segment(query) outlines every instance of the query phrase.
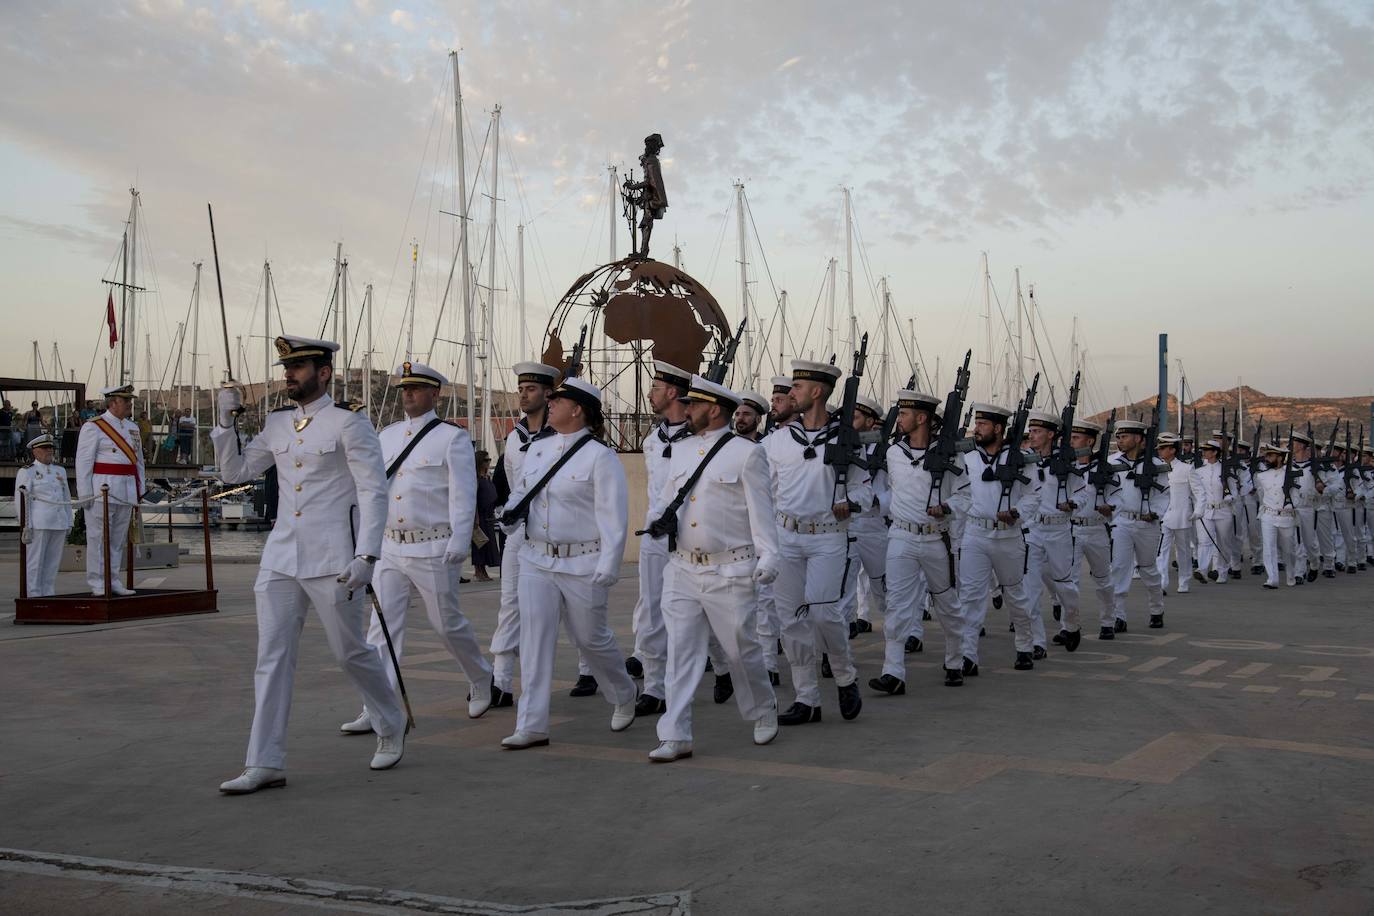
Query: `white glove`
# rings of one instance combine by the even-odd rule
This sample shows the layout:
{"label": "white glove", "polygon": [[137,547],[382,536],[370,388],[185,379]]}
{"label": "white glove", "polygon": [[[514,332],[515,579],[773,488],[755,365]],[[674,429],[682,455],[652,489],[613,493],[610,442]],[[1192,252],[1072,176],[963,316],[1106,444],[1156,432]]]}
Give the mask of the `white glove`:
{"label": "white glove", "polygon": [[234,412],[242,408],[242,395],[237,387],[221,387],[217,394],[218,421],[220,426],[227,428],[233,426],[234,418]]}
{"label": "white glove", "polygon": [[28,545],[33,542],[33,528],[26,527],[21,531],[20,540],[22,544]]}
{"label": "white glove", "polygon": [[468,557],[470,553],[470,542],[462,542],[456,537],[451,537],[445,549],[443,561],[447,565],[461,565]]}
{"label": "white glove", "polygon": [[619,577],[615,573],[597,571],[592,575],[591,580],[593,584],[602,587],[609,588],[617,582]]}
{"label": "white glove", "polygon": [[339,576],[338,581],[344,584],[350,592],[358,591],[370,584],[372,580],[374,563],[370,562],[359,557],[355,557],[349,564],[344,573]]}
{"label": "white glove", "polygon": [[763,567],[760,566],[755,569],[752,576],[754,583],[761,585],[767,585],[772,583],[776,580],[778,573],[776,569]]}

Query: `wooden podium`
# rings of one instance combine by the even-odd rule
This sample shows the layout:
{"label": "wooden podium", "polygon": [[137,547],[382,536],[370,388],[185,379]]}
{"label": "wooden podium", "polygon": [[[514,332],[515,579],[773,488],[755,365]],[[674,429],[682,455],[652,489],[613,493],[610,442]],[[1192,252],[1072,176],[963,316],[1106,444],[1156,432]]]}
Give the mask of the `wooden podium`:
{"label": "wooden podium", "polygon": [[[113,593],[109,540],[108,489],[103,487],[101,496],[105,507],[103,551],[105,591],[104,596],[94,596],[86,592],[30,598],[27,593],[27,546],[21,540],[19,560],[20,568],[20,594],[16,601],[15,624],[88,624],[217,612],[217,592],[214,587],[209,521],[208,491],[202,491],[202,527],[205,555],[205,587],[201,589],[145,589],[124,597]],[[134,553],[129,544],[126,549],[127,567],[125,571],[127,589],[134,589]],[[21,531],[25,520],[25,497],[20,497]]]}

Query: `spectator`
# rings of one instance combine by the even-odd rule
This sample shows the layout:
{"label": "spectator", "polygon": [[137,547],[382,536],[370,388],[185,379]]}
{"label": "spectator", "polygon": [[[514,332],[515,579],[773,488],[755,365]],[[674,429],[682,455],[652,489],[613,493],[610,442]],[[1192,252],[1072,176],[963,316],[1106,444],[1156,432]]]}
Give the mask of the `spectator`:
{"label": "spectator", "polygon": [[477,513],[476,527],[485,537],[485,543],[479,544],[476,538],[473,543],[472,558],[475,580],[480,581],[490,581],[491,577],[487,571],[488,566],[501,567],[500,547],[497,541],[495,510],[497,503],[496,487],[490,476],[491,461],[487,452],[479,450],[475,453],[477,480],[476,505]]}
{"label": "spectator", "polygon": [[156,452],[156,444],[153,440],[153,430],[151,422],[146,411],[140,411],[136,422],[139,432],[141,448],[143,449],[145,463],[152,463]]}
{"label": "spectator", "polygon": [[190,408],[185,408],[176,423],[177,449],[177,464],[191,464],[195,436],[197,431],[197,423]]}
{"label": "spectator", "polygon": [[14,446],[13,436],[15,415],[13,407],[8,400],[4,400],[0,410],[0,459],[8,460],[13,459],[17,452]]}
{"label": "spectator", "polygon": [[39,402],[35,400],[31,404],[31,409],[24,416],[23,442],[27,442],[43,434],[44,421],[42,413],[39,407]]}

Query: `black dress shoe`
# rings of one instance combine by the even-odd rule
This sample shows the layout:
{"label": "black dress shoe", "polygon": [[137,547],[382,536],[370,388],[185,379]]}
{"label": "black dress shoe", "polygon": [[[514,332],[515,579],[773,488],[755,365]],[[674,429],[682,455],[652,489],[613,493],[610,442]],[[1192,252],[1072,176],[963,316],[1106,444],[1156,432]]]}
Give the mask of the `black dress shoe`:
{"label": "black dress shoe", "polygon": [[1306,574],[1305,578],[1308,583],[1314,582],[1317,578],[1319,574],[1318,570],[1314,569],[1310,569]]}
{"label": "black dress shoe", "polygon": [[1114,622],[1114,632],[1121,633],[1127,632],[1128,629],[1126,620],[1117,617]]}
{"label": "black dress shoe", "polygon": [[1325,578],[1333,579],[1335,578],[1335,574],[1333,570],[1328,569],[1323,571],[1322,574]]}
{"label": "black dress shoe", "polygon": [[1074,652],[1080,645],[1082,637],[1081,631],[1073,631],[1065,634],[1064,647],[1069,652]]}
{"label": "black dress shoe", "polygon": [[1009,628],[1008,632],[1013,633],[1015,633],[1015,627],[1014,623],[1010,623],[1012,624],[1009,624]]}
{"label": "black dress shoe", "polygon": [[464,577],[460,576],[459,583],[462,584],[469,584],[471,581],[471,579]]}
{"label": "black dress shoe", "polygon": [[780,686],[780,674],[776,671],[768,671],[770,684],[775,687]]}
{"label": "black dress shoe", "polygon": [[1115,635],[1113,628],[1108,626],[1102,626],[1099,635],[1099,640],[1113,640]]}
{"label": "black dress shoe", "polygon": [[820,722],[822,718],[822,711],[820,706],[812,707],[800,702],[794,702],[786,711],[778,715],[778,723],[782,726],[788,726]]}
{"label": "black dress shoe", "polygon": [[728,701],[734,694],[733,682],[730,673],[716,675],[713,693],[713,699],[716,704],[722,704]]}
{"label": "black dress shoe", "polygon": [[948,687],[955,687],[962,686],[964,682],[963,672],[959,669],[946,668],[944,670],[945,676],[944,685]]}
{"label": "black dress shoe", "polygon": [[1277,585],[1268,583],[1267,582],[1262,584],[1262,587],[1267,590],[1275,590],[1279,587]]}
{"label": "black dress shoe", "polygon": [[1178,568],[1178,564],[1176,560],[1172,560],[1170,564],[1172,569],[1176,569]]}
{"label": "black dress shoe", "polygon": [[1366,563],[1362,562],[1356,565],[1359,571],[1364,571],[1368,568]]}
{"label": "black dress shoe", "polygon": [[869,684],[870,688],[878,692],[890,695],[905,695],[906,691],[905,682],[889,674],[884,673],[878,678],[870,679]]}
{"label": "black dress shoe", "polygon": [[579,675],[574,687],[569,692],[569,696],[576,697],[585,697],[594,695],[597,692],[598,686],[596,679],[590,675]]}
{"label": "black dress shoe", "polygon": [[929,621],[933,619],[929,611],[927,610],[923,610],[922,615],[922,621]]}
{"label": "black dress shoe", "polygon": [[1242,574],[1241,570],[1237,569],[1230,569],[1229,572],[1229,578],[1233,580],[1238,580],[1242,578]]}
{"label": "black dress shoe", "polygon": [[1061,630],[1052,637],[1052,644],[1064,646],[1065,642],[1066,631]]}
{"label": "black dress shoe", "polygon": [[860,634],[873,632],[873,627],[870,621],[862,619],[856,619],[855,624],[857,631]]}
{"label": "black dress shoe", "polygon": [[[1252,565],[1251,569],[1250,571],[1252,575],[1261,575],[1265,573],[1264,567],[1261,565]],[[1282,568],[1282,565],[1279,566]]]}
{"label": "black dress shoe", "polygon": [[1207,579],[1215,583],[1219,578],[1218,570],[1212,569],[1207,571],[1206,576]]}
{"label": "black dress shoe", "polygon": [[705,664],[704,671],[708,673],[713,672],[713,664],[709,656],[708,656]]}
{"label": "black dress shoe", "polygon": [[823,653],[821,664],[821,676],[824,678],[833,678],[833,672],[828,658],[828,654]]}
{"label": "black dress shoe", "polygon": [[1148,624],[1149,628],[1163,628],[1163,614],[1159,615],[1151,615]]}
{"label": "black dress shoe", "polygon": [[1201,572],[1194,568],[1192,575],[1194,579],[1200,583],[1206,584],[1208,578],[1201,573]]}
{"label": "black dress shoe", "polygon": [[644,675],[643,665],[638,658],[634,656],[626,657],[625,663],[625,667],[628,674],[633,678],[638,679],[642,679]]}
{"label": "black dress shoe", "polygon": [[1355,566],[1346,566],[1345,572],[1349,574],[1356,574],[1357,570]]}
{"label": "black dress shoe", "polygon": [[980,627],[979,637],[982,638],[986,636],[986,630],[984,627]]}
{"label": "black dress shoe", "polygon": [[1062,612],[1062,607],[1058,604],[1054,604],[1052,607],[1052,614],[1055,621],[1061,620]]}
{"label": "black dress shoe", "polygon": [[1345,571],[1345,564],[1340,562],[1336,562],[1334,565],[1335,570],[1338,572]]}
{"label": "black dress shoe", "polygon": [[1000,593],[993,596],[992,601],[994,609],[1001,609],[1003,605],[1003,597]]}
{"label": "black dress shoe", "polygon": [[904,646],[904,654],[910,654],[923,652],[923,643],[920,638],[913,636],[909,636],[906,640]]}
{"label": "black dress shoe", "polygon": [[847,721],[857,718],[862,708],[862,699],[859,685],[855,682],[847,686],[838,688],[839,704],[842,718]]}
{"label": "black dress shoe", "polygon": [[966,658],[963,658],[962,674],[967,677],[974,677],[979,676],[979,670],[978,665]]}
{"label": "black dress shoe", "polygon": [[776,642],[776,655],[783,655],[784,653],[783,645],[779,637]]}
{"label": "black dress shoe", "polygon": [[1042,660],[1046,658],[1048,654],[1046,648],[1036,645],[1038,646],[1033,646],[1033,650],[1031,654],[1033,660]]}
{"label": "black dress shoe", "polygon": [[635,707],[635,716],[641,716],[657,715],[666,712],[666,700],[646,694],[642,694],[636,702]]}
{"label": "black dress shoe", "polygon": [[1034,664],[1031,653],[1023,652],[1017,652],[1015,661],[1013,666],[1015,670],[1033,670]]}
{"label": "black dress shoe", "polygon": [[850,621],[848,625],[848,639],[855,639],[859,632],[858,628],[857,621]]}
{"label": "black dress shoe", "polygon": [[504,708],[513,706],[514,703],[513,694],[493,685],[491,707],[494,708]]}

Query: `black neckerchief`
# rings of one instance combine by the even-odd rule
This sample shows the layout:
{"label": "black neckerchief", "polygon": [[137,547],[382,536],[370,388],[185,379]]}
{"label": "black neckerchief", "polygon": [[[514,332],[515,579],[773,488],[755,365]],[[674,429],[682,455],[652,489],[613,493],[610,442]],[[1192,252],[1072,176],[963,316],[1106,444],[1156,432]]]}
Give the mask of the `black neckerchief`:
{"label": "black neckerchief", "polygon": [[513,428],[522,443],[518,451],[526,452],[532,443],[553,434],[552,428],[545,423],[537,432],[530,433],[528,427],[528,417],[526,416],[517,421]]}
{"label": "black neckerchief", "polygon": [[995,455],[990,455],[984,450],[982,446],[976,446],[975,451],[983,460],[985,467],[981,479],[985,482],[997,480],[995,468],[998,459],[1006,449],[1005,444],[1002,449]]}
{"label": "black neckerchief", "polygon": [[800,420],[789,423],[786,428],[796,443],[803,446],[803,460],[811,460],[817,456],[816,447],[823,445],[837,434],[839,426],[832,418],[816,434],[815,438],[809,438],[807,434],[811,432],[803,426]]}
{"label": "black neckerchief", "polygon": [[[906,441],[899,441],[897,444],[898,449],[903,453],[910,462],[911,466],[915,467],[919,466],[921,459],[916,457],[911,448]],[[919,449],[923,456],[929,447]]]}
{"label": "black neckerchief", "polygon": [[672,434],[665,433],[666,428],[671,424],[664,422],[657,427],[657,435],[659,440],[664,446],[661,456],[665,459],[671,458],[672,452],[672,444],[686,438],[692,434],[690,427],[685,422]]}

